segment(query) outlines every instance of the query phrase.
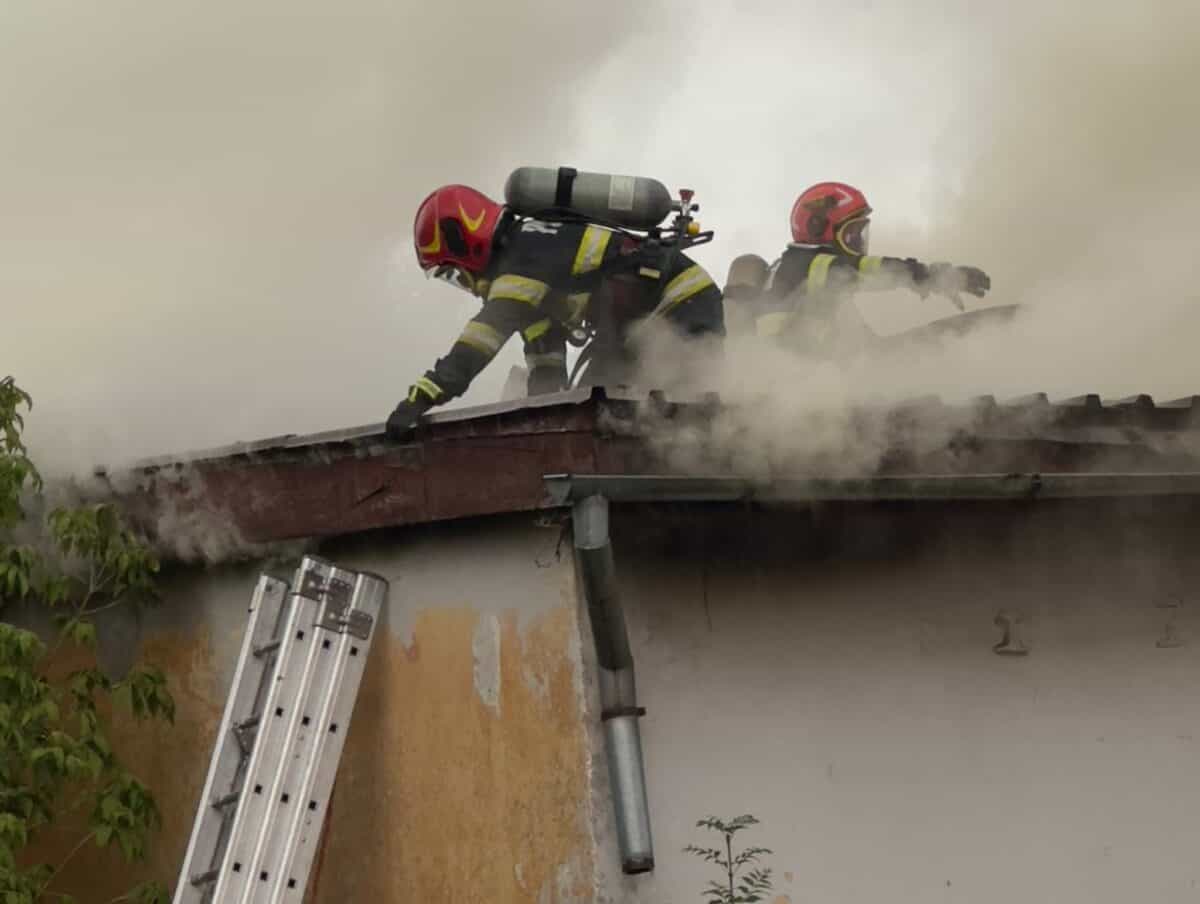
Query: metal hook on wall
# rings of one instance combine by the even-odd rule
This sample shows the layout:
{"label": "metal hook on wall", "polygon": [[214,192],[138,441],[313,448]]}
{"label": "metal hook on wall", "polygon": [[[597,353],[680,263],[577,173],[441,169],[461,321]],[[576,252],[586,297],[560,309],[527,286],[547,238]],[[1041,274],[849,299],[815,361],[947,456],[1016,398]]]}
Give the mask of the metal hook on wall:
{"label": "metal hook on wall", "polygon": [[1022,617],[1018,614],[1002,609],[994,617],[994,625],[1002,629],[1003,633],[1002,639],[996,644],[992,648],[995,653],[1001,655],[1028,655],[1029,649],[1025,641],[1025,623]]}

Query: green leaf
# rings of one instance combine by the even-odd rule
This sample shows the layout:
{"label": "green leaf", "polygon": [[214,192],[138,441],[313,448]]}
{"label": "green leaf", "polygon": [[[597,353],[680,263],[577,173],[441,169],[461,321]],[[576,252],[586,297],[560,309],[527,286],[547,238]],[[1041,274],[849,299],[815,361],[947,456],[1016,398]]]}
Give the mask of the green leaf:
{"label": "green leaf", "polygon": [[159,883],[151,881],[138,885],[127,894],[124,899],[133,904],[168,904],[170,897],[166,888]]}
{"label": "green leaf", "polygon": [[11,813],[0,813],[0,844],[8,848],[19,848],[24,846],[28,839],[28,826],[26,821]]}
{"label": "green leaf", "polygon": [[133,710],[131,684],[127,681],[123,681],[116,685],[113,691],[112,697],[114,705],[118,705],[126,709]]}
{"label": "green leaf", "polygon": [[749,813],[728,820],[709,816],[698,821],[695,826],[722,834],[724,849],[688,844],[684,850],[717,867],[722,877],[721,881],[710,880],[701,894],[709,904],[754,904],[765,899],[772,889],[770,868],[754,866],[742,873],[743,868],[758,862],[760,858],[771,853],[769,849],[759,846],[750,846],[737,853],[733,850],[732,837],[738,832],[758,824],[758,820]]}
{"label": "green leaf", "polygon": [[119,799],[111,794],[105,794],[100,800],[100,814],[105,823],[111,823],[123,809]]}
{"label": "green leaf", "polygon": [[96,644],[96,629],[94,623],[83,621],[76,621],[70,631],[71,638],[75,643],[93,650]]}
{"label": "green leaf", "polygon": [[45,747],[35,750],[30,758],[31,765],[35,767],[47,768],[58,774],[65,773],[67,755],[64,749],[60,747]]}
{"label": "green leaf", "polygon": [[[80,802],[92,804],[90,823],[98,848],[118,849],[127,860],[144,860],[151,837],[161,826],[161,816],[151,792],[126,769],[108,741],[106,694],[122,697],[137,715],[174,719],[174,702],[162,671],[147,668],[130,681],[117,686],[97,669],[82,669],[64,677],[45,669],[46,647],[34,634],[0,622],[0,903],[23,904],[70,900],[66,895],[42,892],[55,867],[39,861],[29,847],[42,827],[56,827]],[[110,502],[55,510],[35,523],[22,506],[22,494],[41,494],[43,482],[23,443],[24,414],[32,409],[32,400],[9,376],[0,380],[0,602],[20,600],[45,607],[60,627],[60,641],[95,649],[102,629],[87,617],[87,608],[143,605],[156,601],[155,577],[160,565],[143,540],[125,525],[120,510]],[[143,882],[121,899],[139,904],[165,904],[170,900],[162,886]],[[27,546],[8,543],[13,527],[35,538]]]}

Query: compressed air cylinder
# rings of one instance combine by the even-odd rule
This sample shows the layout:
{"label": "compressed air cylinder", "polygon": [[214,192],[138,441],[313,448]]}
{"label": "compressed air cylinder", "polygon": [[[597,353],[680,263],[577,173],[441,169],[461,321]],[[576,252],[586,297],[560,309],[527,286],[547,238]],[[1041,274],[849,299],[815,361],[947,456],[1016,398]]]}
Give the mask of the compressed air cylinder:
{"label": "compressed air cylinder", "polygon": [[725,287],[723,293],[726,298],[737,300],[755,298],[762,292],[769,275],[769,266],[764,258],[756,254],[748,253],[739,256],[732,261],[729,268]]}
{"label": "compressed air cylinder", "polygon": [[551,209],[569,209],[585,218],[637,230],[647,230],[661,223],[672,210],[672,200],[669,190],[660,182],[650,178],[582,172],[569,168],[520,167],[511,173],[505,185],[506,205],[520,215],[537,216]]}

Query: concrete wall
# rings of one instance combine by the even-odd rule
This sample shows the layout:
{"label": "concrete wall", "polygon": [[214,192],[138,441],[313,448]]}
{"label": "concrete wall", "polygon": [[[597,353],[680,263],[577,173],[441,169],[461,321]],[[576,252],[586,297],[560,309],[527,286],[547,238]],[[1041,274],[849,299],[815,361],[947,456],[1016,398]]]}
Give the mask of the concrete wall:
{"label": "concrete wall", "polygon": [[[596,709],[590,634],[576,596],[569,537],[555,556],[561,532],[518,515],[361,536],[319,550],[337,562],[378,572],[392,581],[390,609],[372,652],[336,790],[314,896],[318,902],[693,902],[710,873],[680,848],[707,839],[692,824],[701,816],[753,813],[764,822],[744,837],[772,848],[780,902],[1105,902],[1194,900],[1200,842],[1200,700],[1195,618],[1200,510],[1184,504],[1040,504],[1032,509],[994,503],[979,507],[829,508],[816,512],[754,512],[724,507],[614,510],[613,534],[646,717],[642,722],[658,868],[652,876],[624,877],[619,870]],[[138,732],[130,750],[159,794],[167,822],[151,868],[173,882],[193,816],[258,566],[179,571],[168,577],[165,608],[109,637],[102,659],[119,669],[135,650],[170,667],[180,711],[176,728]],[[89,852],[70,878],[82,900],[108,900],[126,879]],[[1028,656],[996,655],[1001,608],[1025,619]]]}
{"label": "concrete wall", "polygon": [[[641,695],[649,714],[642,720],[658,867],[652,877],[623,881],[634,901],[693,902],[711,871],[679,850],[706,835],[692,824],[705,815],[755,814],[763,823],[741,837],[773,849],[779,900],[794,902],[1063,902],[1194,901],[1200,876],[1200,637],[1197,633],[1200,510],[1193,505],[1072,503],[1060,506],[847,510],[763,516],[729,510],[700,521],[692,512],[629,514],[615,525],[617,568],[624,582]],[[993,619],[1002,608],[1024,616],[1029,655],[1009,657],[992,652],[1002,633]]]}

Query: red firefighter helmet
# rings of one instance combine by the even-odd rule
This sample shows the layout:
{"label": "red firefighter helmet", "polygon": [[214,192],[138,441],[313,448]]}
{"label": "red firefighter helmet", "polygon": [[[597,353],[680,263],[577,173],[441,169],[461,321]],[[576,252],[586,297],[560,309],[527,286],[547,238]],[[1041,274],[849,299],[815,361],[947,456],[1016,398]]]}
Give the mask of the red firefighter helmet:
{"label": "red firefighter helmet", "polygon": [[477,277],[483,273],[491,258],[495,232],[504,210],[503,206],[470,187],[455,184],[438,188],[425,198],[417,210],[413,228],[415,249],[419,265],[427,274],[440,278],[469,291],[474,291]]}
{"label": "red firefighter helmet", "polygon": [[825,245],[836,248],[850,255],[859,256],[866,254],[868,245],[870,207],[864,194],[853,186],[838,182],[822,182],[809,187],[798,197],[792,209],[790,222],[793,241],[799,244]]}

